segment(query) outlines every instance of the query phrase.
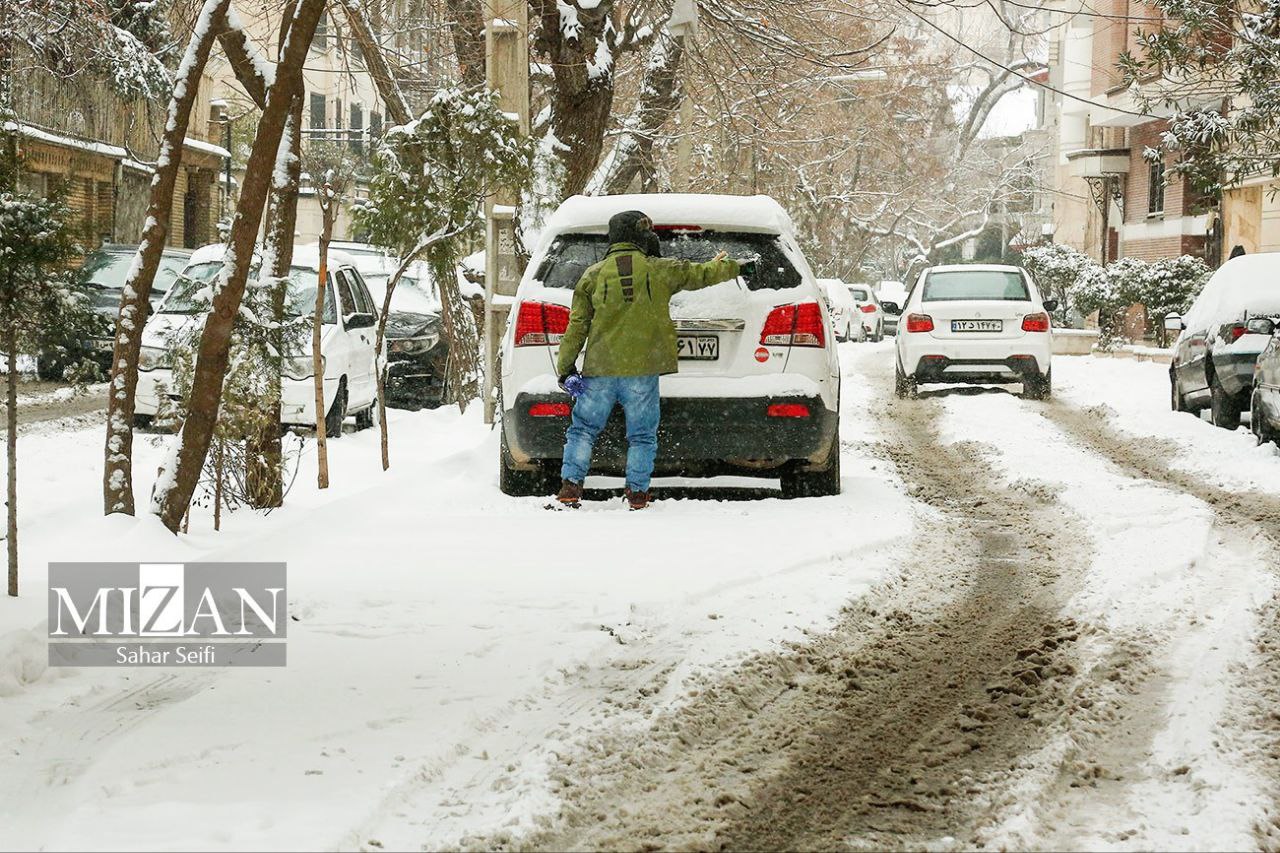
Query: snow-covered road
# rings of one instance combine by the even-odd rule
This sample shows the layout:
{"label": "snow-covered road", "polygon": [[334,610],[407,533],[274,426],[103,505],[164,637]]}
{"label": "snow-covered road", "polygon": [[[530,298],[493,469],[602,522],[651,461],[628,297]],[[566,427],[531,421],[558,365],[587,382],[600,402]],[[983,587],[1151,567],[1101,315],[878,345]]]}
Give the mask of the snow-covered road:
{"label": "snow-covered road", "polygon": [[[1234,849],[1278,846],[1280,647],[1274,554],[1280,545],[1280,453],[1168,409],[1164,367],[1118,359],[1058,358],[1056,401],[1040,405],[1000,391],[931,391],[912,401],[891,399],[891,344],[843,346],[843,495],[805,501],[668,499],[637,515],[611,499],[569,514],[545,512],[542,499],[507,499],[496,490],[497,437],[471,412],[400,413],[392,424],[392,471],[380,472],[375,433],[351,434],[331,444],[333,489],[319,494],[308,456],[285,508],[267,517],[234,513],[216,534],[202,512],[176,541],[152,519],[98,518],[101,432],[94,427],[22,435],[20,464],[24,596],[0,606],[0,849],[125,848],[752,847]],[[290,588],[289,667],[276,670],[48,670],[44,665],[44,563],[74,560],[287,560]],[[154,467],[167,436],[147,440],[138,470]]]}

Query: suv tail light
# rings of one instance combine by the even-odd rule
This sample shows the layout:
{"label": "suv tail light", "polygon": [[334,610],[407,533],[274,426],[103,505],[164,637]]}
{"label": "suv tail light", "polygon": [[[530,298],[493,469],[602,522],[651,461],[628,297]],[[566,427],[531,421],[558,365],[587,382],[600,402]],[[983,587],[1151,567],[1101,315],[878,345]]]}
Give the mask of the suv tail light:
{"label": "suv tail light", "polygon": [[569,309],[563,306],[544,302],[528,301],[521,303],[516,321],[515,338],[515,346],[551,345],[559,343],[568,326],[570,315]]}
{"label": "suv tail light", "polygon": [[908,333],[922,333],[934,331],[934,324],[931,316],[924,314],[917,314],[913,313],[907,315],[906,322],[906,329]]}
{"label": "suv tail light", "polygon": [[1048,332],[1050,329],[1050,319],[1048,314],[1043,312],[1029,314],[1024,317],[1022,323],[1022,330],[1029,332]]}
{"label": "suv tail light", "polygon": [[768,316],[761,333],[760,341],[761,345],[825,347],[825,331],[819,306],[816,302],[801,302],[775,307]]}
{"label": "suv tail light", "polygon": [[860,306],[860,310],[864,313],[874,313],[876,309],[874,304],[869,303]]}
{"label": "suv tail light", "polygon": [[1233,324],[1227,328],[1227,335],[1230,341],[1231,342],[1235,342],[1246,333],[1247,329],[1246,324]]}

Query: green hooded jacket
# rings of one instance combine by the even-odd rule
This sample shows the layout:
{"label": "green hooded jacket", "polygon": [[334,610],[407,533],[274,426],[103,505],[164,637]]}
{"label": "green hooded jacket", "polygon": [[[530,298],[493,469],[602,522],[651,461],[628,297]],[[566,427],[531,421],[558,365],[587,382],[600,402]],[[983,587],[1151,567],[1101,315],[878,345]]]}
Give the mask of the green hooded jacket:
{"label": "green hooded jacket", "polygon": [[582,373],[586,376],[636,376],[674,373],[678,371],[676,334],[669,310],[670,297],[681,291],[701,289],[736,277],[740,271],[739,262],[729,259],[699,263],[674,259],[650,258],[633,243],[618,243],[611,245],[604,259],[587,269],[575,288],[569,324],[560,344],[557,367],[559,377],[570,373],[585,343],[587,350]]}

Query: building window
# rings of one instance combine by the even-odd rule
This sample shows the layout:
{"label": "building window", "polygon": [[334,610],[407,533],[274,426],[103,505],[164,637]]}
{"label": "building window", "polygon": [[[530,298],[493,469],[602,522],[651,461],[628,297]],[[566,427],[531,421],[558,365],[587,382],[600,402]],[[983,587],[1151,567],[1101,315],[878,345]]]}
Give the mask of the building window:
{"label": "building window", "polygon": [[377,112],[370,112],[369,131],[370,140],[375,142],[381,137],[383,120],[381,114]]}
{"label": "building window", "polygon": [[[335,107],[333,128],[340,131],[343,127],[343,103],[341,99],[335,99]],[[340,134],[335,134],[335,136],[340,137]],[[334,140],[336,143],[337,139]]]}
{"label": "building window", "polygon": [[312,93],[310,97],[310,118],[311,136],[312,140],[323,138],[326,122],[326,99],[324,95]]}
{"label": "building window", "polygon": [[1149,180],[1148,215],[1163,214],[1165,206],[1165,165],[1162,158],[1151,162],[1149,166]]}
{"label": "building window", "polygon": [[349,138],[351,147],[355,152],[363,152],[363,125],[364,119],[362,105],[353,102],[350,106]]}
{"label": "building window", "polygon": [[328,28],[327,13],[322,13],[319,19],[316,27],[311,45],[311,49],[323,52],[327,50],[328,41],[327,37],[328,33]]}

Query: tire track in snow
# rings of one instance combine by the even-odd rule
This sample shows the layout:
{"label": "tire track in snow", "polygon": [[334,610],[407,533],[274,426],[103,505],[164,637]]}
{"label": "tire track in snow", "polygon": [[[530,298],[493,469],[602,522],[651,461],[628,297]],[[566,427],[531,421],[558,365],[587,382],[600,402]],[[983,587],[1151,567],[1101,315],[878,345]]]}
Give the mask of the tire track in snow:
{"label": "tire track in snow", "polygon": [[[560,819],[542,833],[527,837],[497,835],[467,839],[469,846],[557,849],[827,849],[852,845],[876,848],[947,844],[952,835],[969,844],[992,818],[993,806],[974,807],[974,796],[1020,774],[1022,757],[1040,746],[1075,673],[1072,657],[1075,627],[1057,616],[1085,537],[1055,509],[1051,494],[993,486],[982,451],[972,444],[940,445],[932,427],[941,407],[935,401],[886,402],[887,393],[871,403],[888,411],[883,449],[925,504],[918,532],[896,550],[901,574],[847,608],[835,630],[779,653],[754,655],[733,673],[686,683],[688,702],[637,730],[605,732],[589,747],[562,758],[556,774],[565,788]],[[887,369],[872,377],[888,389]]]}
{"label": "tire track in snow", "polygon": [[[1168,460],[1177,458],[1178,448],[1170,441],[1134,436],[1111,427],[1108,408],[1102,405],[1078,409],[1057,401],[1043,409],[1042,415],[1084,447],[1136,477],[1156,482],[1174,491],[1194,497],[1211,509],[1225,537],[1234,543],[1235,559],[1250,559],[1249,546],[1271,556],[1280,551],[1280,495],[1248,490],[1232,491],[1204,480],[1194,472],[1171,467]],[[1253,664],[1247,671],[1235,673],[1234,698],[1238,703],[1229,720],[1236,730],[1237,748],[1243,750],[1261,778],[1270,780],[1271,810],[1253,827],[1260,850],[1280,851],[1280,711],[1280,627],[1280,592],[1276,592],[1256,614],[1257,623],[1252,641]],[[1273,557],[1265,562],[1273,573],[1280,562]]]}

